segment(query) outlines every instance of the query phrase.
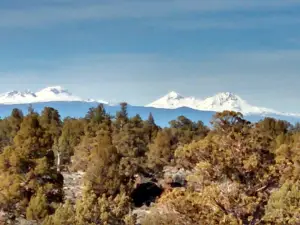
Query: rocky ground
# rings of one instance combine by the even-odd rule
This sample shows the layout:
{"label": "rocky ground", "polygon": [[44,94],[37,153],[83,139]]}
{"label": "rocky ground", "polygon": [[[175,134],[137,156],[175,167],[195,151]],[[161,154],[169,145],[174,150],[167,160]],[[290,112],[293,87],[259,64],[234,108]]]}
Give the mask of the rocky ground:
{"label": "rocky ground", "polygon": [[83,180],[84,172],[80,172],[74,172],[73,173],[67,172],[62,172],[62,174],[64,178],[64,185],[63,189],[65,194],[65,200],[69,200],[73,203],[75,203],[76,199],[80,198],[82,195]]}
{"label": "rocky ground", "polygon": [[[64,179],[64,185],[63,189],[65,193],[65,199],[69,200],[73,203],[75,203],[77,199],[81,198],[82,194],[83,182],[84,172],[62,172]],[[190,171],[186,171],[180,168],[172,167],[164,167],[164,177],[155,183],[157,185],[165,190],[167,189],[174,188],[174,186],[184,186],[186,181],[186,177],[190,174]],[[40,225],[34,221],[29,221],[21,217],[14,220],[10,219],[8,215],[0,211],[0,225]],[[151,207],[144,206],[136,208],[131,212],[136,215],[138,224],[147,214],[151,213]],[[138,176],[140,180],[139,184],[143,183],[152,182],[147,178]]]}
{"label": "rocky ground", "polygon": [[[66,172],[61,172],[64,177],[64,185],[63,189],[65,193],[65,199],[75,203],[76,199],[80,198],[82,193],[83,179],[84,173],[82,172],[72,172],[74,173]],[[10,215],[0,211],[0,225],[39,225],[37,222],[33,221],[29,221],[27,220],[23,217],[15,218],[17,219],[10,218]]]}

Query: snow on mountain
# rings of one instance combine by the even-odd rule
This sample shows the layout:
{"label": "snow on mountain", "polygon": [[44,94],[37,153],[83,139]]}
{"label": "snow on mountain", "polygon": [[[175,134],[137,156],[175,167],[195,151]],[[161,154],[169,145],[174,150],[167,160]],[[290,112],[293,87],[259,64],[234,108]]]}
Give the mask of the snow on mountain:
{"label": "snow on mountain", "polygon": [[23,92],[19,91],[13,91],[2,94],[0,94],[0,104],[24,104],[29,103],[48,102],[63,101],[68,102],[77,101],[94,102],[107,104],[107,102],[101,100],[97,101],[91,99],[87,100],[84,100],[79,97],[72,95],[69,91],[65,89],[60,86],[54,86],[52,87],[48,87],[34,93],[28,90]]}
{"label": "snow on mountain", "polygon": [[109,102],[102,100],[88,99],[86,100],[85,101],[85,102],[96,103],[109,104]]}
{"label": "snow on mountain", "polygon": [[187,107],[195,109],[198,109],[199,104],[203,101],[197,99],[193,97],[184,97],[178,93],[177,93],[173,91],[171,92],[159,99],[153,102],[146,106],[147,107],[162,108],[173,109],[183,107]]}
{"label": "snow on mountain", "polygon": [[[268,115],[273,114],[284,116],[300,117],[300,114],[284,113],[270,109],[251,105],[237,95],[229,92],[223,92],[207,98],[203,100],[192,97],[185,97],[173,91],[146,106],[147,107],[174,109],[186,107],[202,111],[220,111],[229,110],[241,112],[245,115],[257,114],[260,115]],[[12,105],[15,104],[38,103],[57,102],[75,102],[73,101],[92,103],[101,103],[112,106],[117,105],[107,101],[90,99],[85,100],[79,97],[73,95],[67,90],[59,86],[54,86],[52,87],[48,87],[35,93],[28,90],[23,92],[19,91],[13,91],[2,94],[0,94],[0,104]]]}
{"label": "snow on mountain", "polygon": [[34,93],[28,90],[23,92],[18,91],[14,91],[8,92],[1,94],[0,95],[0,103],[4,104],[8,104],[25,103],[30,103],[35,102],[35,101],[37,97]]}
{"label": "snow on mountain", "polygon": [[229,110],[241,112],[244,114],[265,114],[269,113],[280,114],[284,114],[274,110],[255,106],[250,105],[244,100],[238,96],[232,93],[228,92],[224,92],[216,94],[215,96],[209,97],[203,100],[192,97],[185,97],[173,91],[170,93],[146,106],[147,107],[162,108],[175,109],[173,108],[187,107],[199,110],[206,111],[220,111]]}
{"label": "snow on mountain", "polygon": [[59,86],[56,86],[52,87],[48,87],[37,92],[35,94],[37,97],[37,102],[42,102],[59,101],[82,101],[82,99],[78,97],[74,96],[67,90]]}
{"label": "snow on mountain", "polygon": [[234,111],[241,112],[244,114],[260,114],[271,113],[280,114],[274,110],[266,108],[261,107],[253,106],[249,104],[239,96],[229,92],[221,92],[223,93],[219,93],[214,96],[206,98],[201,104],[198,108],[200,110],[219,111],[230,110]]}

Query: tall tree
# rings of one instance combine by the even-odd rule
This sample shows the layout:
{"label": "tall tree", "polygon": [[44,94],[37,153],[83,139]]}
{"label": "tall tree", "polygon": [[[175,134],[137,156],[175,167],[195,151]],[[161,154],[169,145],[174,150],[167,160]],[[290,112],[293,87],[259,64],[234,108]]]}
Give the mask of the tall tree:
{"label": "tall tree", "polygon": [[[6,148],[0,156],[0,172],[4,181],[0,186],[0,195],[7,197],[0,200],[0,204],[17,207],[16,211],[24,212],[32,197],[42,188],[49,204],[52,202],[57,202],[62,201],[62,185],[63,179],[61,175],[56,172],[53,159],[53,156],[49,150],[52,146],[52,142],[45,135],[45,130],[40,124],[38,114],[32,113],[25,117],[15,138],[13,145]],[[12,193],[11,187],[6,185],[11,178],[15,178],[11,184],[13,187],[14,193]]]}
{"label": "tall tree", "polygon": [[161,172],[164,166],[168,165],[173,158],[174,156],[174,151],[175,149],[173,144],[172,143],[172,136],[169,130],[163,130],[159,131],[153,143],[151,145],[150,143],[149,151],[147,154],[148,162],[148,166],[152,169],[157,172]]}

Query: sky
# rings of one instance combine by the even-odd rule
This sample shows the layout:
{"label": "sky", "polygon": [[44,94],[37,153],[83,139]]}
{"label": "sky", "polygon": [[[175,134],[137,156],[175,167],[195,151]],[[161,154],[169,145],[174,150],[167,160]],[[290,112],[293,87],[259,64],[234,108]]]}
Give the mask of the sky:
{"label": "sky", "polygon": [[29,89],[35,91],[48,86],[61,85],[74,94],[83,98],[101,99],[112,102],[126,101],[134,105],[145,105],[174,90],[185,96],[206,97],[225,91],[233,92],[252,104],[287,112],[300,112],[300,0],[294,0],[83,0],[0,0],[0,92]]}

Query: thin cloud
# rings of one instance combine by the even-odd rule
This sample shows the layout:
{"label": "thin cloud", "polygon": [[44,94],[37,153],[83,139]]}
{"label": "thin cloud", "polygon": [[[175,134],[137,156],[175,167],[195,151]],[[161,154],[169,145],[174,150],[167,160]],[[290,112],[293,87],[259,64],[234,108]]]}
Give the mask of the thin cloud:
{"label": "thin cloud", "polygon": [[287,41],[288,43],[297,44],[295,45],[300,45],[300,38],[298,37],[291,37],[293,38],[288,38]]}
{"label": "thin cloud", "polygon": [[267,28],[271,26],[280,26],[293,25],[300,24],[300,17],[293,15],[267,15],[265,16],[247,17],[243,16],[244,17],[229,16],[225,18],[218,18],[209,16],[209,17],[205,16],[198,19],[189,20],[183,19],[171,19],[155,23],[150,23],[150,25],[165,28],[167,27],[176,30],[192,30],[215,29],[250,29],[263,28]]}
{"label": "thin cloud", "polygon": [[159,18],[179,16],[188,13],[210,13],[236,11],[265,10],[273,10],[282,9],[282,7],[299,6],[300,2],[299,1],[287,0],[284,1],[280,0],[253,0],[249,1],[233,0],[201,0],[159,0],[147,1],[139,0],[125,1],[118,0],[101,3],[98,3],[94,1],[72,1],[74,2],[63,1],[62,4],[36,4],[39,6],[32,5],[22,8],[9,8],[0,10],[0,27],[41,27],[45,25],[71,22],[75,21],[98,20],[105,20],[133,18],[137,19],[144,18]]}

